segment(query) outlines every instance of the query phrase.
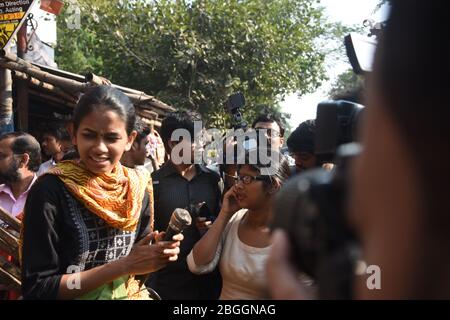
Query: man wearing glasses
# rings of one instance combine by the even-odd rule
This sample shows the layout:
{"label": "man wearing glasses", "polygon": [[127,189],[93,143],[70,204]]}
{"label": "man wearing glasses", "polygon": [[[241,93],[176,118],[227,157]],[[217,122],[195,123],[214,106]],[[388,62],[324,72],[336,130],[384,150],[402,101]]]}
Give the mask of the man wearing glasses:
{"label": "man wearing glasses", "polygon": [[284,135],[285,129],[280,119],[276,115],[269,113],[265,114],[261,114],[253,121],[252,128],[258,131],[263,131],[261,132],[267,139],[267,141],[271,148],[279,152],[280,152],[284,142]]}

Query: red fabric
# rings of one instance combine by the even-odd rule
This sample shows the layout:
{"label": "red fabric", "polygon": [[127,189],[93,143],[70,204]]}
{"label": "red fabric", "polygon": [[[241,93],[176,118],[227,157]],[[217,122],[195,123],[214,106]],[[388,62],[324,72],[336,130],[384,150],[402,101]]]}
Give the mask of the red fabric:
{"label": "red fabric", "polygon": [[58,0],[41,0],[41,4],[40,9],[53,14],[58,15],[59,15],[60,12],[64,4],[62,1]]}

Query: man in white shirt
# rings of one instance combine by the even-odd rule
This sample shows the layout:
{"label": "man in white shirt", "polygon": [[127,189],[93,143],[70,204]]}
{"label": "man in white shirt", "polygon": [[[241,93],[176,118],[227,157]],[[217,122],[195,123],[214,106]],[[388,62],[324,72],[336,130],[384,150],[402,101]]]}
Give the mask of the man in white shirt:
{"label": "man in white shirt", "polygon": [[13,132],[0,136],[0,207],[15,217],[22,213],[28,192],[37,178],[37,172],[41,161],[40,148],[38,141],[32,136],[26,133],[18,132]]}
{"label": "man in white shirt", "polygon": [[63,157],[66,151],[68,151],[72,145],[71,142],[70,136],[67,130],[63,125],[57,124],[53,124],[44,129],[42,141],[41,143],[43,152],[48,156],[50,156],[49,160],[41,164],[37,174],[39,176],[45,173],[56,165]]}

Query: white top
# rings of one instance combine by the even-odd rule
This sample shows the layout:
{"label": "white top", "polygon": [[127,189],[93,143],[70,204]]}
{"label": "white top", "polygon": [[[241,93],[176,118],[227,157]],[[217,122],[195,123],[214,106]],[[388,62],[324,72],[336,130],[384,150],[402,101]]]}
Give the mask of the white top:
{"label": "white top", "polygon": [[270,250],[270,246],[262,248],[253,247],[245,244],[238,238],[238,227],[247,210],[242,208],[234,214],[226,226],[218,245],[214,259],[209,264],[202,266],[195,265],[192,249],[187,258],[188,266],[191,272],[198,274],[202,274],[210,272],[214,270],[218,263],[223,282],[222,291],[220,297],[221,300],[239,299],[246,300],[269,299],[266,277],[266,263]]}
{"label": "white top", "polygon": [[52,159],[54,158],[50,158],[49,160],[41,164],[37,173],[38,176],[40,176],[46,173],[52,168],[55,166],[56,166],[56,162]]}

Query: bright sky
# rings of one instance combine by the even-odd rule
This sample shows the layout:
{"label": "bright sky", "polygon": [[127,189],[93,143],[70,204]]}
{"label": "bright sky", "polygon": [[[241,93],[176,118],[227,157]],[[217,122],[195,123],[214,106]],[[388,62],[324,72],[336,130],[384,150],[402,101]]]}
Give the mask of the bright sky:
{"label": "bright sky", "polygon": [[[296,94],[289,95],[281,105],[283,112],[290,113],[291,115],[290,123],[293,129],[297,127],[302,122],[316,117],[316,108],[318,103],[327,99],[327,94],[331,85],[339,74],[351,67],[348,62],[344,61],[343,62],[327,67],[328,76],[330,80],[323,83],[321,87],[317,89],[314,93],[306,95],[299,99]],[[372,19],[376,21],[382,21],[386,14],[386,10],[379,10],[374,14],[376,6],[380,0],[321,0],[322,6],[326,8],[326,13],[330,21],[338,21],[348,25],[358,24],[362,26],[364,19]]]}

